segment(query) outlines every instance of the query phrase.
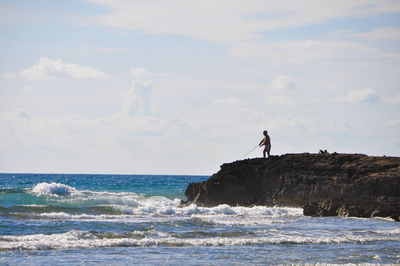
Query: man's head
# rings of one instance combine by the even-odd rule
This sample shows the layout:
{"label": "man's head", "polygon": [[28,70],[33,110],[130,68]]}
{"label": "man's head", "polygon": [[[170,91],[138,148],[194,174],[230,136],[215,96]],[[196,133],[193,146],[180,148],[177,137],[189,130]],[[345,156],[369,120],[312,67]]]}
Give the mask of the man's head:
{"label": "man's head", "polygon": [[263,134],[264,134],[266,137],[268,133],[267,130],[264,130]]}

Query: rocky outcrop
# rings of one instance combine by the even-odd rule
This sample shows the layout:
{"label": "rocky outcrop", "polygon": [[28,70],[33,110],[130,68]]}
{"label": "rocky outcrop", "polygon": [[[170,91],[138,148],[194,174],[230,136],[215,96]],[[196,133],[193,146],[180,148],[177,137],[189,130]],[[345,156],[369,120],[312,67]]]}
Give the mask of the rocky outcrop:
{"label": "rocky outcrop", "polygon": [[375,157],[358,154],[305,154],[288,154],[280,156],[273,156],[266,159],[260,158],[243,160],[221,165],[220,171],[213,175],[206,181],[199,183],[191,183],[185,191],[187,199],[183,204],[194,203],[201,206],[213,206],[224,204],[246,206],[262,205],[269,206],[286,206],[303,207],[304,215],[315,216],[328,216],[389,217],[399,221],[400,217],[400,157]]}

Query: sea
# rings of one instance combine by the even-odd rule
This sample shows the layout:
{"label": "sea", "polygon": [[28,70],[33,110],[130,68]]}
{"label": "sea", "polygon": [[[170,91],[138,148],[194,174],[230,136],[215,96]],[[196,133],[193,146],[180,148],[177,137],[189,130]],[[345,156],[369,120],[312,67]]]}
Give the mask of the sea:
{"label": "sea", "polygon": [[181,207],[181,200],[185,199],[184,192],[190,182],[206,181],[207,176],[141,175],[56,174],[0,174],[0,265],[228,265],[305,264],[400,264],[400,223],[387,218],[317,217],[305,217],[301,208],[291,208],[256,206],[248,207],[221,205],[209,208],[192,205]]}

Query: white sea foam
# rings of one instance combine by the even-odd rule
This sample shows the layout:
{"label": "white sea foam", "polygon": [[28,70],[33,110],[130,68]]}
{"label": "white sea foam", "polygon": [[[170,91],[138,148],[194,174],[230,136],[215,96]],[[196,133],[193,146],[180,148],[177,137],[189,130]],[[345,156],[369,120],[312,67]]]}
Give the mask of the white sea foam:
{"label": "white sea foam", "polygon": [[157,204],[158,201],[147,201],[146,204],[141,205],[139,200],[139,206],[135,208],[124,206],[109,206],[116,208],[125,209],[122,214],[72,214],[64,212],[30,213],[15,213],[15,215],[24,215],[31,219],[49,220],[92,221],[123,222],[158,222],[178,220],[185,220],[195,218],[199,219],[207,223],[230,226],[241,225],[253,225],[253,226],[287,222],[291,219],[302,216],[302,210],[297,208],[253,207],[249,208],[243,207],[231,207],[227,205],[222,205],[212,208],[198,207],[194,204],[183,208],[179,207],[178,199],[174,201],[170,201],[165,205]]}
{"label": "white sea foam", "polygon": [[[259,224],[267,224],[272,221],[264,218],[295,217],[302,216],[302,209],[298,208],[278,208],[261,206],[249,207],[234,207],[227,205],[221,205],[214,207],[200,207],[193,204],[181,208],[179,199],[171,200],[161,196],[146,197],[143,195],[130,192],[99,192],[78,190],[67,185],[56,183],[39,183],[33,187],[31,192],[41,195],[56,196],[51,198],[51,201],[57,202],[58,206],[62,205],[67,208],[99,208],[98,214],[89,213],[71,214],[65,211],[44,213],[36,213],[34,212],[21,214],[37,219],[66,220],[91,220],[134,221],[138,219],[145,220],[163,219],[167,217],[178,219],[196,218],[203,219],[209,223],[232,225]],[[101,207],[106,207],[114,209],[115,213],[101,213]]]}
{"label": "white sea foam", "polygon": [[400,238],[400,228],[394,228],[390,230],[372,230],[371,232],[378,234],[393,235],[399,235]]}
{"label": "white sea foam", "polygon": [[138,205],[137,198],[143,198],[143,196],[139,194],[131,192],[101,192],[85,190],[77,190],[76,188],[63,184],[53,182],[49,183],[43,182],[45,183],[38,183],[32,188],[30,192],[39,195],[56,196],[51,198],[52,201],[63,204],[63,203],[67,206],[86,206],[108,205],[137,207]]}
{"label": "white sea foam", "polygon": [[77,193],[78,191],[74,188],[67,185],[62,184],[53,182],[52,183],[48,183],[44,182],[45,183],[39,183],[32,188],[32,193],[38,194],[43,195],[41,194],[58,195],[68,195],[72,193]]}
{"label": "white sea foam", "polygon": [[84,231],[70,231],[65,233],[47,235],[43,234],[28,235],[22,236],[0,236],[0,250],[5,250],[26,249],[30,250],[51,249],[86,248],[103,247],[134,246],[157,246],[161,245],[174,246],[221,246],[244,245],[275,244],[302,244],[306,243],[315,244],[332,244],[352,242],[363,243],[374,241],[400,241],[398,238],[394,238],[379,236],[374,237],[368,236],[336,236],[332,237],[324,236],[317,237],[313,236],[285,235],[279,234],[270,236],[252,237],[228,237],[188,238],[180,238],[174,237],[167,233],[158,234],[154,237],[146,236],[143,232],[133,233],[134,237],[126,237],[126,235],[114,235],[107,237]]}
{"label": "white sea foam", "polygon": [[105,213],[93,214],[84,213],[80,214],[71,214],[63,211],[57,212],[35,213],[37,212],[21,213],[17,215],[24,215],[30,218],[35,219],[62,220],[84,220],[91,221],[96,220],[100,221],[119,222],[123,221],[127,222],[150,221],[162,221],[170,219],[175,220],[184,220],[192,218],[197,218],[208,223],[213,223],[219,225],[262,225],[281,222],[285,219],[293,219],[302,216],[302,209],[298,208],[285,208],[258,206],[254,207],[233,207],[226,205],[221,205],[209,208],[205,207],[199,207],[195,205],[191,205],[184,207],[180,207],[180,199],[171,200],[160,197],[154,197],[150,198],[142,198],[132,199],[127,205],[125,200],[123,204],[97,205],[94,207],[110,207],[122,213],[110,214]]}
{"label": "white sea foam", "polygon": [[371,258],[378,261],[382,261],[382,260],[379,255],[375,255]]}

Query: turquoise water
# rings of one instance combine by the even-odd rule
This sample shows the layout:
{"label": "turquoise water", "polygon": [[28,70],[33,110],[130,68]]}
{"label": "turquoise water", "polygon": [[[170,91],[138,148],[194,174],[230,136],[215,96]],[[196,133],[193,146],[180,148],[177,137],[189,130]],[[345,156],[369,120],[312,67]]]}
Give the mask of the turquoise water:
{"label": "turquoise water", "polygon": [[111,264],[174,265],[178,264],[193,265],[232,264],[236,265],[290,263],[400,263],[400,224],[389,219],[365,219],[334,217],[311,218],[302,215],[302,209],[256,206],[251,208],[222,205],[212,208],[204,208],[193,205],[180,208],[180,200],[184,198],[184,191],[189,183],[207,180],[206,176],[149,176],[127,175],[75,175],[33,174],[0,174],[0,264],[10,265],[21,264],[43,265],[47,263],[56,264]]}

